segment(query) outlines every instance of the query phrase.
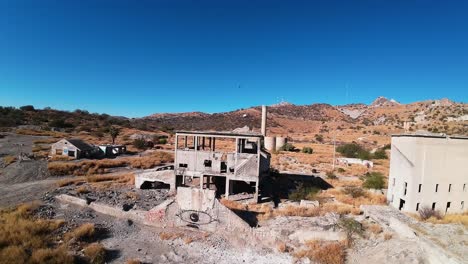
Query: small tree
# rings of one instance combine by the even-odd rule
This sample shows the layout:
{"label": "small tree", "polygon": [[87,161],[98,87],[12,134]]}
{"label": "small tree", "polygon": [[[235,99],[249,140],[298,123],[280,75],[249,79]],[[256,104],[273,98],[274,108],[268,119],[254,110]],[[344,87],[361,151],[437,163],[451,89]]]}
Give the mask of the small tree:
{"label": "small tree", "polygon": [[313,149],[310,147],[303,147],[302,149],[302,153],[312,154],[313,153]]}
{"label": "small tree", "polygon": [[133,146],[140,150],[146,149],[147,147],[147,142],[142,138],[138,138],[133,141]]}
{"label": "small tree", "polygon": [[366,175],[363,185],[364,188],[371,189],[381,189],[385,187],[385,183],[384,178],[382,174],[378,172],[373,172],[370,174]]}
{"label": "small tree", "polygon": [[112,144],[115,144],[115,140],[120,133],[120,129],[118,127],[112,126],[109,129],[109,135],[111,136],[112,140]]}
{"label": "small tree", "polygon": [[386,150],[380,149],[376,151],[375,151],[373,155],[373,158],[376,159],[387,159],[388,157],[385,151]]}
{"label": "small tree", "polygon": [[316,134],[315,136],[315,140],[318,142],[322,143],[323,141],[323,136],[320,134]]}
{"label": "small tree", "polygon": [[287,143],[281,147],[280,150],[283,151],[287,151],[291,152],[296,150],[295,146],[289,143]]}

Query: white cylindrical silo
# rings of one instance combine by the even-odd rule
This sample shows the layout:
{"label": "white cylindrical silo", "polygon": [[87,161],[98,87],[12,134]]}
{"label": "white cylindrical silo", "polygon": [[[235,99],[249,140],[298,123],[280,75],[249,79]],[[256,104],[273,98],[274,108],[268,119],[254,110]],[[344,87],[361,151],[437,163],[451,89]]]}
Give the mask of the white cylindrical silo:
{"label": "white cylindrical silo", "polygon": [[276,141],[275,137],[264,137],[264,145],[265,149],[267,149],[269,151],[273,151],[277,148],[275,147],[276,145]]}
{"label": "white cylindrical silo", "polygon": [[280,150],[287,142],[287,138],[285,137],[276,137],[276,150]]}

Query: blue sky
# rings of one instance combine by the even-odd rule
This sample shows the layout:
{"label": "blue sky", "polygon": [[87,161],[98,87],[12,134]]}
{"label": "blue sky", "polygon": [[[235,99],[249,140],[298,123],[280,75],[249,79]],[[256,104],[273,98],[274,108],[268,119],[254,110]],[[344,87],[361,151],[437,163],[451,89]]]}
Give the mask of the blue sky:
{"label": "blue sky", "polygon": [[95,112],[136,117],[158,112],[176,112],[193,111],[220,112],[264,104],[273,104],[283,99],[296,104],[329,103],[334,105],[355,102],[369,103],[376,97],[382,95],[406,103],[420,100],[447,97],[456,101],[468,102],[468,1],[399,0],[247,1],[179,1],[173,0],[161,1],[83,0],[79,1],[43,0],[0,0],[0,104],[17,106],[32,104],[39,108],[48,106],[64,110],[84,109]]}

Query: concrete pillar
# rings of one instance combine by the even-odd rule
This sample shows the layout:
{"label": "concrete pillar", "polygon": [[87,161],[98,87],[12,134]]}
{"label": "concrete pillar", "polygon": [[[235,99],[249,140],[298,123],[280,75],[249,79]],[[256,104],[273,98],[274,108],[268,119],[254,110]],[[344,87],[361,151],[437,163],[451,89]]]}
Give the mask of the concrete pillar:
{"label": "concrete pillar", "polygon": [[262,111],[261,128],[261,132],[263,136],[266,136],[267,117],[267,107],[264,105],[262,105]]}
{"label": "concrete pillar", "polygon": [[259,202],[259,181],[256,181],[255,184],[255,191],[254,198],[254,202],[257,203]]}
{"label": "concrete pillar", "polygon": [[228,177],[226,177],[226,181],[225,192],[225,199],[228,199],[229,197],[230,185],[230,181]]}

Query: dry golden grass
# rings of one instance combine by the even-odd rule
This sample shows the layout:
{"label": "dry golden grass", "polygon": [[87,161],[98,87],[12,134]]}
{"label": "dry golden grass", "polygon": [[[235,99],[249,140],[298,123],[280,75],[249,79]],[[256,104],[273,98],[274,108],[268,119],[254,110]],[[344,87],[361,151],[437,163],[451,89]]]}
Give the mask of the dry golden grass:
{"label": "dry golden grass", "polygon": [[287,245],[285,244],[287,243],[282,242],[278,242],[276,246],[277,251],[282,253],[287,252],[288,252],[288,248],[289,249]]}
{"label": "dry golden grass", "polygon": [[51,174],[55,176],[72,175],[80,175],[101,174],[105,173],[107,168],[112,168],[130,166],[134,168],[148,169],[165,163],[173,161],[173,155],[163,152],[155,152],[150,155],[141,157],[131,157],[111,159],[93,160],[89,160],[78,162],[50,162],[48,165],[48,169]]}
{"label": "dry golden grass", "polygon": [[55,138],[60,138],[65,137],[65,135],[67,134],[53,131],[39,131],[27,129],[17,129],[16,132],[18,134],[26,135],[39,136],[51,136]]}
{"label": "dry golden grass", "polygon": [[294,256],[299,259],[306,257],[318,264],[341,264],[345,263],[345,247],[344,243],[336,242],[329,243],[321,241],[317,241],[313,240],[314,241],[306,241],[306,249],[302,249],[294,252]]}
{"label": "dry golden grass", "polygon": [[189,244],[193,242],[194,240],[194,238],[190,237],[184,237],[183,241],[184,241],[185,244]]}
{"label": "dry golden grass", "polygon": [[0,210],[0,263],[73,263],[74,259],[67,251],[66,247],[55,247],[60,237],[57,236],[56,231],[64,224],[64,220],[50,220],[36,219],[32,216],[32,212],[37,206],[37,204],[25,204],[14,209]]}
{"label": "dry golden grass", "polygon": [[425,221],[435,224],[454,224],[452,223],[460,224],[466,227],[468,227],[468,211],[463,212],[465,213],[457,214],[447,214],[442,217],[442,219],[438,219],[434,217],[431,217]]}
{"label": "dry golden grass", "polygon": [[383,231],[382,227],[378,224],[371,224],[366,227],[367,231],[368,230],[374,234],[378,234],[382,232]]}
{"label": "dry golden grass", "polygon": [[16,156],[10,155],[3,157],[3,159],[5,166],[7,166],[15,162],[16,162],[17,159]]}
{"label": "dry golden grass", "polygon": [[105,264],[106,250],[104,246],[99,243],[93,243],[85,247],[83,251],[85,256],[88,258],[91,264]]}
{"label": "dry golden grass", "polygon": [[184,235],[183,233],[175,232],[161,232],[159,235],[160,239],[163,240],[172,240],[183,237]]}
{"label": "dry golden grass", "polygon": [[53,138],[48,138],[46,139],[39,139],[34,141],[33,143],[36,144],[52,144],[57,142],[57,140]]}
{"label": "dry golden grass", "polygon": [[50,146],[48,145],[34,145],[32,148],[32,152],[36,153],[37,152],[46,151],[47,153],[50,149]]}
{"label": "dry golden grass", "polygon": [[66,233],[64,237],[65,241],[70,241],[72,240],[77,241],[81,241],[90,240],[94,238],[95,233],[95,229],[94,224],[90,223],[85,223],[71,231],[67,233]]}
{"label": "dry golden grass", "polygon": [[388,232],[386,232],[382,235],[384,235],[384,240],[391,240],[389,239],[393,238],[393,234]]}
{"label": "dry golden grass", "polygon": [[127,198],[132,200],[136,200],[140,197],[139,196],[136,192],[127,192],[126,195]]}
{"label": "dry golden grass", "polygon": [[54,155],[48,160],[51,161],[70,161],[75,159],[73,158],[68,156],[58,155]]}
{"label": "dry golden grass", "polygon": [[82,185],[83,186],[79,186],[76,190],[76,193],[81,194],[89,193],[90,191],[86,186]]}
{"label": "dry golden grass", "polygon": [[386,204],[386,198],[384,195],[369,193],[371,192],[364,191],[363,195],[358,197],[353,198],[350,194],[346,194],[344,189],[337,189],[333,188],[335,189],[330,189],[322,192],[321,197],[335,197],[336,200],[342,203],[352,205],[355,207],[359,207],[362,205],[382,205]]}
{"label": "dry golden grass", "polygon": [[82,177],[77,177],[79,178],[68,179],[64,179],[57,181],[57,183],[58,187],[62,187],[78,183],[79,182],[85,182],[85,179]]}
{"label": "dry golden grass", "polygon": [[129,259],[131,260],[127,260],[126,263],[127,264],[141,264],[142,262],[138,259]]}

